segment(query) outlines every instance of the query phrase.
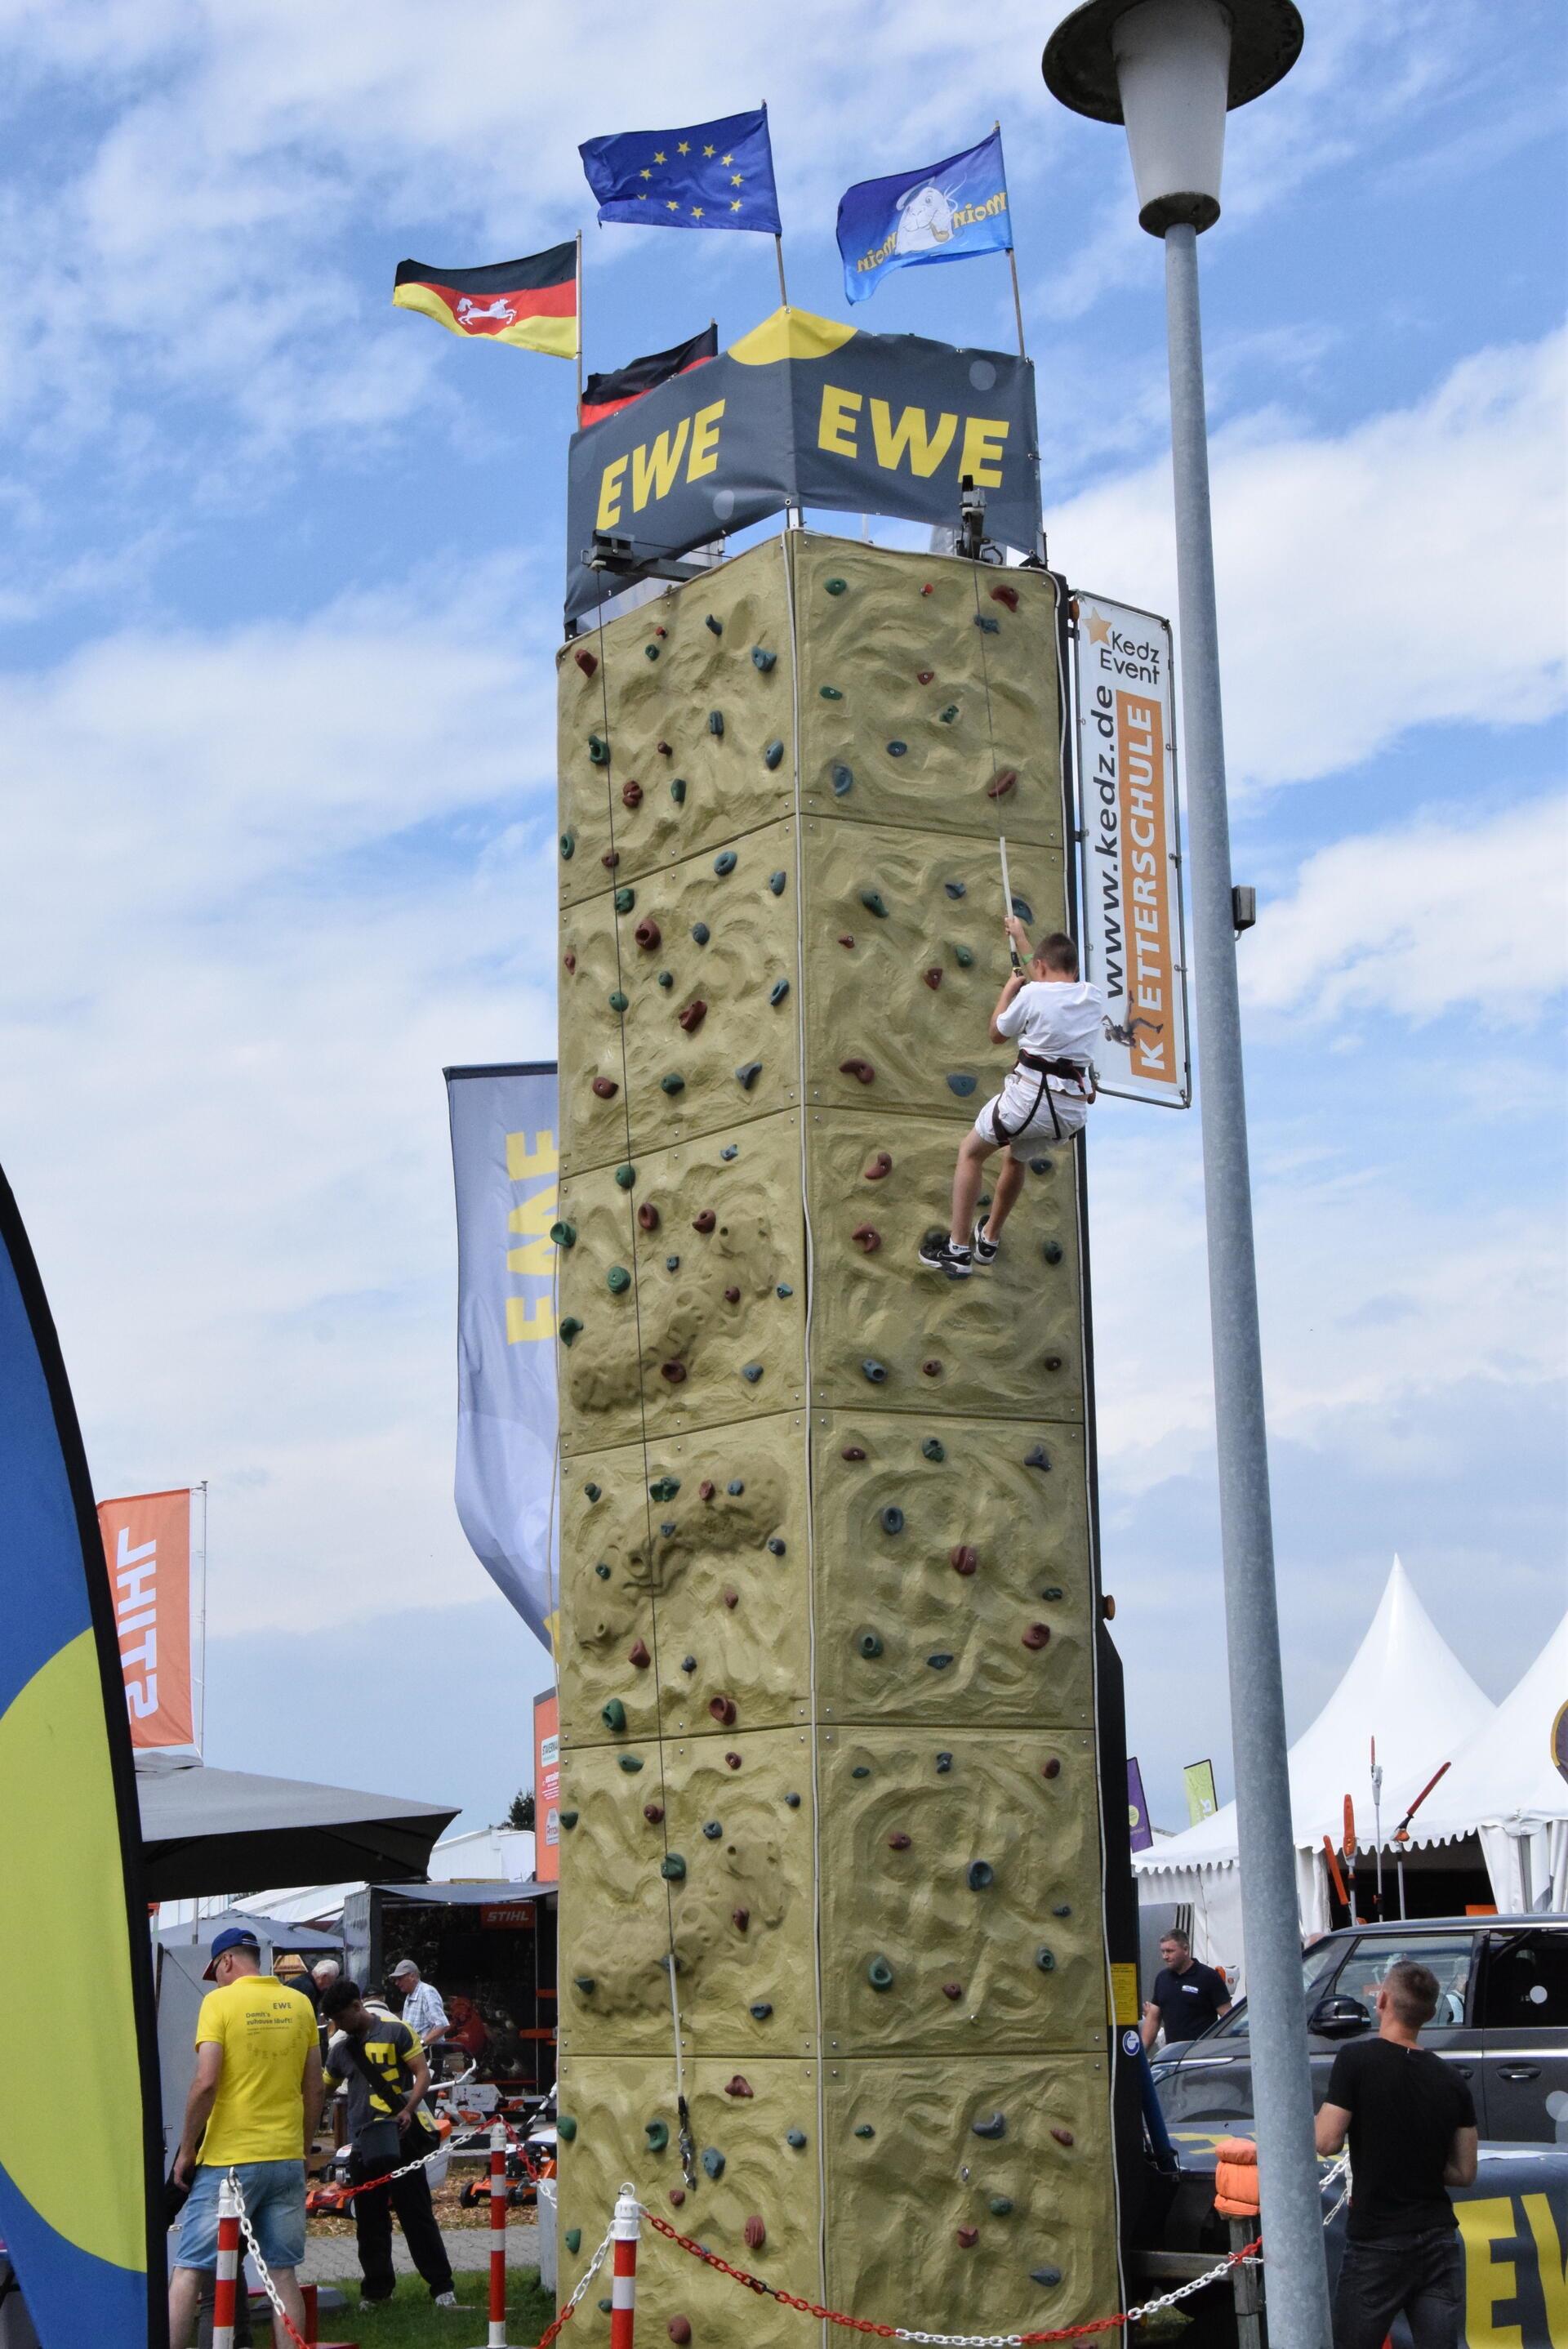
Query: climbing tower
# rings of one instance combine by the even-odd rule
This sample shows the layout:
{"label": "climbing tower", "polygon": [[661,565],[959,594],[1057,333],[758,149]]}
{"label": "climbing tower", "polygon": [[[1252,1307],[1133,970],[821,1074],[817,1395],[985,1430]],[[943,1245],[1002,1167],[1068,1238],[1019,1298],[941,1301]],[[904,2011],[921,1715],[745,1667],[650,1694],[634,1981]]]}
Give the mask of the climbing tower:
{"label": "climbing tower", "polygon": [[[923,1232],[944,1225],[955,1145],[1006,1064],[985,1033],[1006,968],[996,835],[1006,833],[1013,892],[1039,932],[1067,926],[1055,584],[1050,576],[789,532],[568,643],[560,656],[561,895],[562,1909],[560,1999],[562,2275],[602,2233],[619,2183],[733,2264],[858,2316],[944,2330],[1068,2325],[1118,2306],[1095,1671],[1099,1601],[1090,1555],[1077,1174],[1072,1150],[1038,1152],[995,1269],[953,1285],[916,1268]],[[640,2308],[648,2332],[747,2349],[810,2337],[800,2317],[663,2245],[644,2258]],[[696,2160],[683,2176],[677,2092],[685,2090]]]}

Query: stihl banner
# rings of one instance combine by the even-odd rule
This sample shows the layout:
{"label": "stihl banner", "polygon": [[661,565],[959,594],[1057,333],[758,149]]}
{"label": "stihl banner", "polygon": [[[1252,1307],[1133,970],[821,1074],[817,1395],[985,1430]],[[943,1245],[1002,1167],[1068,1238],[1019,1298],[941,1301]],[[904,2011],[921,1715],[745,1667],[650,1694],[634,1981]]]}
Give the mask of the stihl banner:
{"label": "stihl banner", "polygon": [[98,1505],[133,1748],[191,1747],[195,1744],[191,1624],[191,1493],[181,1490],[109,1499]]}
{"label": "stihl banner", "polygon": [[1096,1065],[1101,1092],[1185,1108],[1191,1101],[1170,626],[1161,618],[1080,592],[1075,596],[1079,833],[1084,976],[1105,991],[1109,1009]]}

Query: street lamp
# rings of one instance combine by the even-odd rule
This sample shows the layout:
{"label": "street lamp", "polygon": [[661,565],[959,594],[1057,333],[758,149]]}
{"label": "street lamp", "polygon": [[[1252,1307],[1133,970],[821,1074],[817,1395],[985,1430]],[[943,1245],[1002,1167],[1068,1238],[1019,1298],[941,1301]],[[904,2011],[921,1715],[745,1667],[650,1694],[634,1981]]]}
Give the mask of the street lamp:
{"label": "street lamp", "polygon": [[1185,753],[1187,765],[1207,1234],[1229,1670],[1241,1865],[1245,1889],[1249,2033],[1273,2349],[1328,2349],[1330,2324],[1313,2127],[1278,1630],[1241,1040],[1221,703],[1196,243],[1219,217],[1225,112],[1270,89],[1293,66],[1303,44],[1302,16],[1289,0],[1088,0],[1066,17],[1047,44],[1042,70],[1052,93],[1070,109],[1127,128],[1142,227],[1164,240]]}

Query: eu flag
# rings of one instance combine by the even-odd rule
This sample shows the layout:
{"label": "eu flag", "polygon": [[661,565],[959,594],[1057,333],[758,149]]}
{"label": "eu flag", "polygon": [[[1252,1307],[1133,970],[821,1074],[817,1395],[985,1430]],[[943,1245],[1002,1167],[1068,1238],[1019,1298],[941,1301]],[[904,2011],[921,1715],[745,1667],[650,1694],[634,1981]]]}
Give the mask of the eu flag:
{"label": "eu flag", "polygon": [[781,233],[765,105],[757,110],[681,129],[609,135],[586,141],[580,148],[587,180],[597,199],[599,221],[690,229],[759,231],[777,235]]}
{"label": "eu flag", "polygon": [[843,262],[847,298],[852,303],[870,298],[885,274],[900,267],[960,260],[980,252],[1013,247],[1000,132],[998,129],[976,146],[936,164],[851,186],[840,202],[837,236]]}

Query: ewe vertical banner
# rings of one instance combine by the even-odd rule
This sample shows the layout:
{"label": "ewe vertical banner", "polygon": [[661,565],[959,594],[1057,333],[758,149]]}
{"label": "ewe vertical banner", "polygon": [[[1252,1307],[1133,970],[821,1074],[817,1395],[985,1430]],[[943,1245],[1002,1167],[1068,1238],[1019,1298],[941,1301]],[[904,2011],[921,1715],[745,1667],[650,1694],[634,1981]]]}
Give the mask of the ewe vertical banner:
{"label": "ewe vertical banner", "polygon": [[553,1688],[533,1696],[536,1880],[543,1883],[560,1880],[560,1758],[559,1704],[557,1692]]}
{"label": "ewe vertical banner", "polygon": [[1109,1007],[1106,1032],[1095,1057],[1102,1092],[1185,1108],[1191,1100],[1178,809],[1171,686],[1171,637],[1167,621],[1080,592],[1078,595],[1077,684],[1084,975],[1105,991]]}
{"label": "ewe vertical banner", "polygon": [[541,1642],[552,1649],[556,1511],[555,1248],[548,1235],[558,1215],[557,1073],[551,1063],[447,1069],[456,1198],[459,1257],[459,1421],[455,1499],[463,1531],[484,1567]]}
{"label": "ewe vertical banner", "polygon": [[191,1626],[191,1492],[185,1489],[103,1500],[97,1512],[102,1536],[133,1747],[139,1750],[194,1747],[196,1742]]}

